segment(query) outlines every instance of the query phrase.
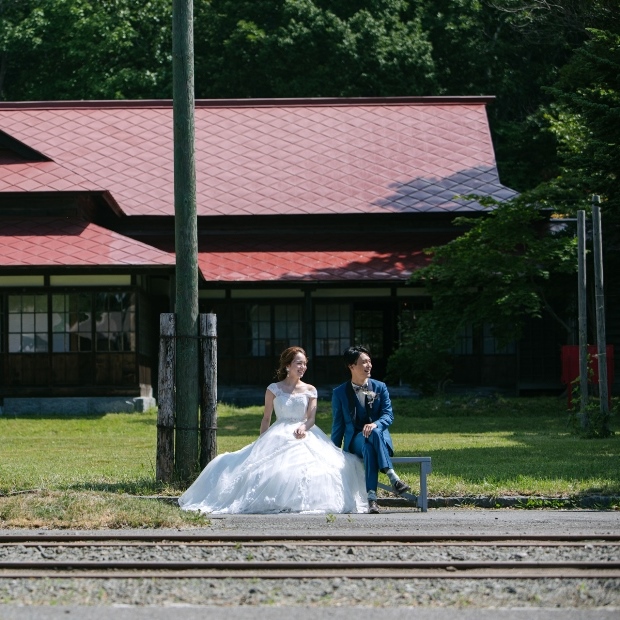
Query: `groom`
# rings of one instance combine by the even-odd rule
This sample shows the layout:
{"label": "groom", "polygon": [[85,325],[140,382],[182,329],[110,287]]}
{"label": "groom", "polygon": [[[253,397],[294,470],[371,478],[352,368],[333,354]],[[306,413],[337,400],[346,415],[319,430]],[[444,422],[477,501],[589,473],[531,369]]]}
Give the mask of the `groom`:
{"label": "groom", "polygon": [[410,487],[398,478],[392,467],[393,445],[388,429],[393,421],[393,414],[389,395],[386,384],[370,378],[372,365],[369,351],[361,346],[354,346],[344,351],[344,361],[351,374],[351,379],[334,389],[332,399],[332,412],[333,420],[331,438],[336,447],[341,447],[344,439],[344,450],[355,454],[363,459],[366,477],[366,486],[368,495],[369,513],[378,513],[377,493],[378,474],[380,470],[387,475],[394,490],[398,494],[409,491]]}

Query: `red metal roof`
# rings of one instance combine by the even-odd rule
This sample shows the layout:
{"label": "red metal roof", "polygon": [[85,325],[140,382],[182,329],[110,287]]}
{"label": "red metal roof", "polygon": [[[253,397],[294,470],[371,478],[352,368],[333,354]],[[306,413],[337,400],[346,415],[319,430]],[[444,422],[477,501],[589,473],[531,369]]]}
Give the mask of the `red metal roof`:
{"label": "red metal roof", "polygon": [[[485,107],[490,98],[413,98],[344,100],[332,99],[254,101],[197,101],[195,114],[198,215],[320,214],[481,210],[475,201],[455,201],[456,194],[481,193],[505,200],[515,193],[499,183]],[[107,190],[127,215],[174,215],[172,110],[170,102],[109,102],[0,103],[0,130],[54,161],[0,165],[0,192]]]}
{"label": "red metal roof", "polygon": [[298,239],[280,239],[258,240],[234,237],[215,238],[199,249],[199,266],[206,281],[344,281],[367,280],[402,281],[407,279],[415,269],[425,265],[428,260],[422,249],[432,246],[444,244],[455,235],[440,235],[415,236],[400,234],[382,235],[349,239],[345,237],[323,236],[319,239],[302,240]]}
{"label": "red metal roof", "polygon": [[37,217],[38,218],[1,218],[0,223],[0,242],[2,249],[0,256],[0,267],[31,266],[151,266],[174,265],[175,260],[173,255],[88,222],[74,218]]}

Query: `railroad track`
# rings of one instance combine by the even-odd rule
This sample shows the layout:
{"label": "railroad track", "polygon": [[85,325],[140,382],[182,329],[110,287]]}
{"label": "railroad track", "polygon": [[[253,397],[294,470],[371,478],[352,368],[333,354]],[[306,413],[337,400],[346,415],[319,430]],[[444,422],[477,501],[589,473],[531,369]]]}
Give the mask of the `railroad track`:
{"label": "railroad track", "polygon": [[513,578],[620,579],[620,536],[425,536],[415,535],[377,536],[328,534],[318,539],[316,535],[280,536],[168,533],[159,535],[116,532],[83,534],[0,534],[0,578],[156,578],[163,579],[212,578],[364,578],[385,577],[393,579],[432,578],[460,579],[465,578]]}

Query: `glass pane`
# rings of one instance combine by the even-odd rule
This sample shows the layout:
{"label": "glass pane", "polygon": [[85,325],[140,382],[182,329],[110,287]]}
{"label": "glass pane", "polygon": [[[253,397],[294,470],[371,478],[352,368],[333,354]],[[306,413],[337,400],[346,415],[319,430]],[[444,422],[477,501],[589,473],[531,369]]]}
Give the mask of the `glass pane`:
{"label": "glass pane", "polygon": [[52,332],[62,332],[67,331],[68,324],[65,321],[65,315],[54,311],[51,318],[52,322]]}
{"label": "glass pane", "polygon": [[65,295],[52,295],[52,312],[63,313],[65,310]]}
{"label": "glass pane", "polygon": [[95,310],[97,313],[106,311],[108,308],[108,295],[105,293],[97,293],[95,300]]}
{"label": "glass pane", "polygon": [[105,312],[97,315],[96,326],[96,332],[106,332],[110,329],[109,320],[109,313]]}
{"label": "glass pane", "polygon": [[109,331],[122,331],[123,316],[123,312],[109,312],[108,315]]}
{"label": "glass pane", "polygon": [[35,312],[40,313],[47,313],[48,304],[48,300],[47,295],[37,295],[35,298]]}
{"label": "glass pane", "polygon": [[22,330],[25,331],[34,332],[35,328],[35,320],[34,322],[35,315],[32,313],[23,313],[22,316]]}
{"label": "glass pane", "polygon": [[90,312],[80,312],[77,318],[79,320],[78,327],[78,331],[82,333],[91,333],[92,329],[92,325],[91,314]]}
{"label": "glass pane", "polygon": [[8,309],[9,313],[21,313],[21,296],[16,295],[12,295],[8,297]]}
{"label": "glass pane", "polygon": [[39,333],[43,332],[47,332],[47,313],[37,313],[35,316],[35,331]]}
{"label": "glass pane", "polygon": [[35,342],[36,352],[48,352],[48,334],[37,334],[35,338]]}
{"label": "glass pane", "polygon": [[31,313],[35,311],[35,295],[22,295],[22,304],[21,311],[24,312],[31,312]]}
{"label": "glass pane", "polygon": [[322,318],[316,321],[315,330],[315,347],[317,355],[330,356],[339,356],[349,344],[350,336],[350,306],[346,304],[330,305],[332,304],[323,304],[315,306],[315,316]]}
{"label": "glass pane", "polygon": [[127,332],[135,332],[135,316],[136,316],[134,312],[128,312],[124,314],[122,329]]}
{"label": "glass pane", "polygon": [[54,333],[52,342],[53,344],[53,352],[69,352],[69,338],[68,334],[60,333],[62,334]]}
{"label": "glass pane", "polygon": [[8,318],[8,327],[10,333],[17,333],[21,332],[21,315],[17,314],[10,314]]}
{"label": "glass pane", "polygon": [[14,353],[21,352],[21,334],[9,334],[9,352]]}
{"label": "glass pane", "polygon": [[91,306],[92,302],[90,294],[82,293],[78,295],[72,295],[72,298],[74,298],[74,303],[77,304],[75,309],[79,312],[86,313],[90,316],[92,310]]}
{"label": "glass pane", "polygon": [[21,352],[30,353],[34,352],[35,348],[35,342],[34,333],[28,334],[21,334]]}
{"label": "glass pane", "polygon": [[123,340],[122,333],[115,332],[117,333],[109,333],[109,347],[110,351],[119,351],[123,350],[122,345]]}

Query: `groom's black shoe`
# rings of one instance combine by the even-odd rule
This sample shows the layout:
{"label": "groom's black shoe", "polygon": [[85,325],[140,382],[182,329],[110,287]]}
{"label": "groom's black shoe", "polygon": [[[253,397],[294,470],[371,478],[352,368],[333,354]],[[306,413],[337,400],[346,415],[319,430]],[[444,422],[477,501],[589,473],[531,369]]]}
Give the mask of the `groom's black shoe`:
{"label": "groom's black shoe", "polygon": [[401,480],[400,479],[395,481],[392,485],[393,488],[395,493],[399,495],[410,491],[411,487]]}
{"label": "groom's black shoe", "polygon": [[369,514],[378,514],[380,511],[376,500],[369,500],[368,504],[369,506],[369,511],[368,509]]}

